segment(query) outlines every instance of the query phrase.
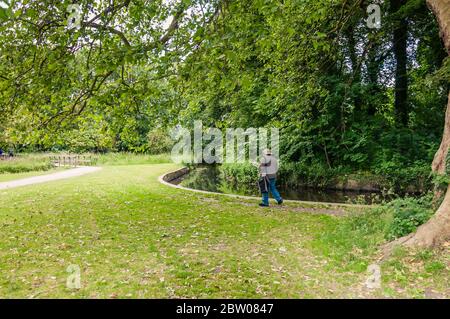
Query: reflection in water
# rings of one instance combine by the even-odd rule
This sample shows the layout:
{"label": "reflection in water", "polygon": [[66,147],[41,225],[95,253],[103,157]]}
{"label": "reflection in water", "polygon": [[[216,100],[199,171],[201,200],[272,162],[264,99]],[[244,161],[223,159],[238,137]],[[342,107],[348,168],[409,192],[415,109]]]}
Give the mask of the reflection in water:
{"label": "reflection in water", "polygon": [[[306,188],[286,189],[278,185],[280,193],[284,199],[320,202],[352,203],[369,204],[379,203],[390,198],[379,193],[350,191],[343,191],[327,189],[327,190],[311,188]],[[181,179],[175,182],[190,188],[214,192],[235,194],[251,196],[259,196],[260,194],[258,190],[256,180],[254,185],[242,185],[242,187],[235,187],[226,183],[217,166],[198,167],[192,171]]]}

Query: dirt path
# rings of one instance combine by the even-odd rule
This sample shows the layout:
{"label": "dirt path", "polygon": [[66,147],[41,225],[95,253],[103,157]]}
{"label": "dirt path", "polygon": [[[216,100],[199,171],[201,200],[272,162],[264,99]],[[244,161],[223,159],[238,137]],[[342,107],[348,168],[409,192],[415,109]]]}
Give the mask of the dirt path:
{"label": "dirt path", "polygon": [[80,167],[78,168],[70,169],[66,171],[45,175],[38,176],[0,183],[0,190],[14,188],[23,186],[43,183],[53,181],[75,177],[80,176],[101,170],[101,167]]}

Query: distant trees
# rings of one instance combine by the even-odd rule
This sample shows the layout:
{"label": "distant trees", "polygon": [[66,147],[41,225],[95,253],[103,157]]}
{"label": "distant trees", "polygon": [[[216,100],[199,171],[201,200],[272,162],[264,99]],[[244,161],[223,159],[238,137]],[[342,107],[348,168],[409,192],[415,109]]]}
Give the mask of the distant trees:
{"label": "distant trees", "polygon": [[394,25],[393,29],[392,44],[396,65],[395,76],[395,102],[394,107],[396,111],[397,120],[400,125],[407,126],[409,115],[408,90],[408,77],[407,73],[408,57],[407,51],[408,33],[408,19],[400,11],[407,2],[407,0],[390,0],[390,12],[396,15],[393,25]]}
{"label": "distant trees", "polygon": [[[42,1],[14,2],[6,9],[0,8],[0,110],[3,129],[0,133],[0,143],[13,144],[20,148],[39,150],[57,148],[71,148],[74,143],[62,141],[63,134],[77,138],[91,135],[93,128],[83,125],[90,119],[99,117],[103,127],[95,135],[103,141],[100,149],[143,151],[147,149],[147,135],[149,131],[168,122],[177,114],[172,111],[175,97],[167,79],[174,76],[176,65],[190,49],[192,39],[198,39],[203,27],[215,16],[218,1],[205,2],[196,0],[170,3],[161,1],[121,1],[95,2],[84,0],[78,2],[81,12],[79,28],[68,28],[68,21],[76,12],[68,12],[67,2]],[[91,143],[86,143],[86,148],[99,148]]]}
{"label": "distant trees", "polygon": [[[282,128],[282,152],[284,160],[324,166],[379,171],[429,162],[438,146],[444,115],[441,108],[447,101],[448,84],[449,6],[449,0],[391,0],[381,2],[382,20],[381,29],[370,29],[366,22],[368,1],[352,0],[260,1],[192,0],[172,3],[120,0],[107,2],[79,1],[82,14],[79,28],[67,29],[68,10],[65,2],[44,1],[14,2],[9,8],[0,10],[0,144],[13,144],[29,149],[67,148],[97,150],[149,151],[167,127],[180,123],[189,126],[195,120],[203,120],[205,125],[219,128],[273,126]],[[433,163],[434,172],[443,173],[450,140],[450,128],[446,127],[443,140]],[[426,10],[426,2],[438,19]],[[439,26],[444,46],[438,35]]]}

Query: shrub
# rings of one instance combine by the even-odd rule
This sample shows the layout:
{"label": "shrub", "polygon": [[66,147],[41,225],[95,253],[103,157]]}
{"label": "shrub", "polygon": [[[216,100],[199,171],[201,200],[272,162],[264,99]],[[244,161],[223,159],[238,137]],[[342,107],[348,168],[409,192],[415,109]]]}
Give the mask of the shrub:
{"label": "shrub", "polygon": [[[373,172],[365,171],[358,171],[348,167],[339,166],[330,168],[325,164],[318,162],[307,163],[305,162],[281,162],[278,174],[278,182],[288,188],[309,187],[324,189],[345,183],[349,180],[360,182],[363,185],[370,185],[378,188],[382,190],[390,190],[395,194],[400,194],[421,192],[425,192],[431,188],[432,184],[432,179],[430,176],[430,165],[418,162],[406,167],[400,167],[398,163],[392,162],[385,162],[374,168]],[[258,177],[258,169],[249,163],[243,163],[241,164],[223,164],[219,168],[225,181],[231,186],[253,186]]]}
{"label": "shrub", "polygon": [[393,240],[413,232],[421,225],[427,221],[432,216],[433,212],[430,205],[431,202],[430,195],[428,195],[418,199],[411,198],[397,199],[386,205],[392,212],[392,220],[387,230],[386,237],[389,240]]}
{"label": "shrub", "polygon": [[337,176],[341,174],[341,167],[334,168],[330,168],[319,162],[308,164],[300,162],[298,163],[283,163],[280,167],[279,174],[279,178],[282,183],[291,187],[304,186],[310,187],[325,188],[330,185],[335,181]]}
{"label": "shrub", "polygon": [[[300,186],[321,187],[325,187],[333,181],[340,170],[340,168],[330,169],[318,163],[308,165],[301,163],[281,163],[278,173],[278,178],[281,183],[293,187]],[[258,178],[258,168],[249,163],[230,164],[226,163],[219,166],[220,171],[225,181],[232,186],[247,185],[256,185],[255,182]]]}
{"label": "shrub", "polygon": [[172,147],[174,143],[167,132],[161,129],[154,129],[148,133],[148,153],[151,154],[155,154],[170,153]]}
{"label": "shrub", "polygon": [[249,163],[243,163],[241,164],[223,164],[219,166],[220,172],[224,180],[229,184],[233,186],[247,185],[248,186],[255,184],[258,178],[258,168]]}
{"label": "shrub", "polygon": [[410,192],[411,190],[418,191],[425,191],[432,188],[432,179],[430,175],[431,170],[429,163],[417,162],[410,165],[406,165],[402,166],[399,161],[393,160],[380,163],[373,169],[375,174],[383,178],[384,182],[384,188],[393,189],[398,193]]}

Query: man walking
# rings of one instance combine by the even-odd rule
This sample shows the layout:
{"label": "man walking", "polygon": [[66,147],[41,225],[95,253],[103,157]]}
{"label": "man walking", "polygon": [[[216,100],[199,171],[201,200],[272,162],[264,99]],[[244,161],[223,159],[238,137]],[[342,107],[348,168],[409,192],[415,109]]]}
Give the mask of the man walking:
{"label": "man walking", "polygon": [[261,158],[259,169],[261,178],[266,179],[267,185],[267,192],[262,192],[262,203],[259,204],[259,206],[264,207],[269,207],[269,191],[275,199],[280,206],[284,202],[280,195],[276,187],[276,179],[277,175],[276,174],[278,170],[278,161],[276,157],[272,153],[270,149],[265,149]]}

